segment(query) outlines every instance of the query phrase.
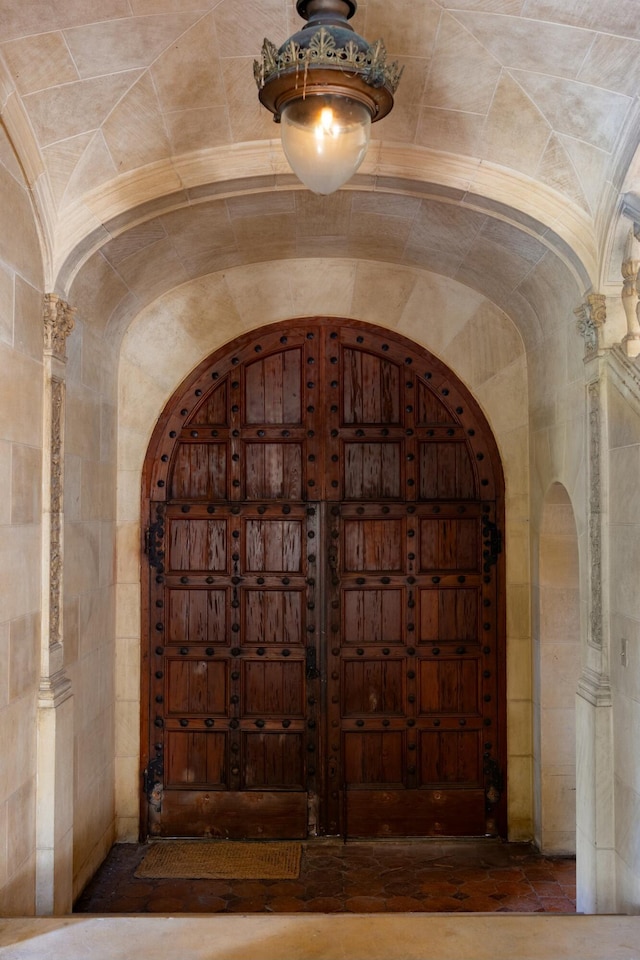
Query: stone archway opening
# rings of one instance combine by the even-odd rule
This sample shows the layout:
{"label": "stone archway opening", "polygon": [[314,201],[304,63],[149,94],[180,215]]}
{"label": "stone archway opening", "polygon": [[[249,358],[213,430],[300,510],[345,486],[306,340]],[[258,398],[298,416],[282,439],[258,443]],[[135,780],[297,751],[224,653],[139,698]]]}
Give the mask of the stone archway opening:
{"label": "stone archway opening", "polygon": [[493,435],[473,397],[445,365],[401,336],[354,321],[319,318],[287,322],[244,336],[203,362],[173,395],[155,429],[145,465],[143,512],[149,517],[143,687],[144,832],[155,836],[304,837],[313,832],[372,837],[506,835],[505,647],[502,467]]}
{"label": "stone archway opening", "polygon": [[534,608],[537,612],[537,620],[534,624],[534,789],[536,842],[542,851],[549,854],[576,853],[576,733],[575,698],[580,672],[580,609],[578,540],[573,508],[563,484],[554,483],[548,491],[543,507],[539,543],[538,583],[534,587]]}

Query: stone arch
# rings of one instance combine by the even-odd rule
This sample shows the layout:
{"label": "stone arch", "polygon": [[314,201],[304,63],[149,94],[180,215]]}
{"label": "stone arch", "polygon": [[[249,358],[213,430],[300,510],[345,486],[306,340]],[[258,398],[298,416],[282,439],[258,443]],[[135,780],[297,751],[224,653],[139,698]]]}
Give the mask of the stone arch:
{"label": "stone arch", "polygon": [[[137,315],[123,338],[119,364],[118,428],[117,657],[120,667],[116,700],[117,728],[122,731],[116,762],[117,833],[120,839],[135,839],[138,831],[137,799],[139,770],[138,735],[140,700],[134,688],[140,676],[140,551],[143,542],[139,502],[142,465],[153,429],[171,393],[205,357],[240,334],[294,316],[341,315],[398,331],[442,360],[464,382],[482,408],[496,440],[505,473],[506,494],[507,606],[507,660],[530,663],[528,476],[529,441],[526,357],[522,339],[513,321],[487,298],[455,281],[414,268],[354,260],[314,260],[312,272],[307,261],[275,261],[263,269],[254,265],[240,266],[187,283],[157,299]],[[517,721],[523,708],[531,718],[529,675],[522,684],[508,684],[508,723],[518,725],[518,736],[509,744],[509,794],[508,827],[510,840],[529,839],[532,833],[531,767],[531,723],[521,728]]]}
{"label": "stone arch", "polygon": [[[142,590],[145,617],[142,689],[144,793],[142,800],[142,836],[305,837],[311,797],[313,834],[351,836],[504,835],[506,818],[504,567],[502,470],[494,439],[472,396],[444,364],[397,332],[340,318],[293,319],[246,334],[203,361],[173,396],[155,429],[143,472],[143,515],[150,518],[148,558]],[[366,758],[374,743],[385,764]],[[389,726],[406,717],[407,735]],[[398,684],[405,663],[407,685]],[[381,720],[383,708],[396,718]],[[388,546],[378,554],[381,536]]]}

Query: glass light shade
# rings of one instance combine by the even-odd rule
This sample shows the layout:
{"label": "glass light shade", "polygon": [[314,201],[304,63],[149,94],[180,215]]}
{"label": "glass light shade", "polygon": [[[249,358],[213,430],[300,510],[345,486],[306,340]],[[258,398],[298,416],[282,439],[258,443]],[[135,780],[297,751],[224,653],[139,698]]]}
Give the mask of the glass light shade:
{"label": "glass light shade", "polygon": [[291,101],[282,109],[281,122],[282,145],[287,159],[295,174],[312,192],[326,195],[334,192],[354,175],[364,159],[370,139],[371,117],[369,109],[363,104],[346,97],[321,94]]}

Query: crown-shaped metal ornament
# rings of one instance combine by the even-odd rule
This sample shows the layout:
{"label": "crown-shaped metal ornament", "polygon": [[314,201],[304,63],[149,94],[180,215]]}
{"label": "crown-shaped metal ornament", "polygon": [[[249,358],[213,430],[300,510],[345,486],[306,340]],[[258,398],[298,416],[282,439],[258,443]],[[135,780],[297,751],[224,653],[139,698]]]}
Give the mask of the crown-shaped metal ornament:
{"label": "crown-shaped metal ornament", "polygon": [[254,62],[254,73],[260,100],[274,115],[278,123],[283,107],[292,100],[319,93],[329,93],[351,98],[366,105],[374,122],[387,115],[393,106],[393,95],[397,88],[404,68],[396,62],[388,63],[386,49],[382,39],[370,44],[353,30],[348,22],[357,10],[357,0],[297,0],[297,12],[307,23],[300,31],[292,36],[278,49],[268,38],[264,40],[261,60]]}

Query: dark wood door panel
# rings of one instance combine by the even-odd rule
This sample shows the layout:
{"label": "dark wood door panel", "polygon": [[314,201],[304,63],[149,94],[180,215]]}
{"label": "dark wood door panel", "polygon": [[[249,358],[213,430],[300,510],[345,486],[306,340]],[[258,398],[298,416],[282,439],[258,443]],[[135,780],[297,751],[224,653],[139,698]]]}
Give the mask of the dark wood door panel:
{"label": "dark wood door panel", "polygon": [[223,733],[214,733],[201,731],[167,730],[165,754],[166,782],[168,787],[184,788],[203,787],[210,789],[223,789],[227,782],[227,735]]}
{"label": "dark wood door panel", "polygon": [[204,715],[208,717],[226,717],[228,713],[228,664],[219,660],[215,661],[182,657],[174,658],[168,656],[165,660],[166,675],[165,680],[165,699],[167,716],[191,717]]}
{"label": "dark wood door panel", "polygon": [[200,390],[193,395],[198,399],[194,409],[190,411],[189,424],[190,428],[210,426],[226,428],[229,424],[229,414],[230,376],[228,375],[221,381],[218,376],[212,375],[212,379],[215,385],[209,388],[204,399],[200,399],[204,391]]}
{"label": "dark wood door panel", "polygon": [[229,633],[230,591],[228,587],[212,588],[181,588],[166,590],[168,609],[166,635],[168,643],[191,644],[203,643],[217,645],[226,643]]}
{"label": "dark wood door panel", "polygon": [[245,636],[249,636],[249,629],[254,643],[260,645],[266,644],[277,645],[295,645],[304,643],[304,611],[306,596],[306,591],[303,586],[295,590],[289,589],[266,589],[245,587],[242,591],[245,627],[243,632]]}
{"label": "dark wood door panel", "polygon": [[[418,377],[416,393],[417,397],[416,422],[420,427],[432,427],[442,425],[447,425],[452,429],[459,424],[459,417],[463,414],[454,413],[449,405],[443,402],[441,397],[437,393],[437,387],[433,376]],[[448,386],[439,390],[446,389],[449,396]]]}
{"label": "dark wood door panel", "polygon": [[343,590],[342,601],[344,621],[343,631],[344,645],[355,645],[396,644],[401,643],[405,633],[405,612],[406,604],[404,586],[360,588],[350,585]]}
{"label": "dark wood door panel", "polygon": [[424,517],[419,520],[420,571],[426,573],[450,572],[479,573],[481,566],[481,524],[479,518],[456,518],[444,517],[440,518]]}
{"label": "dark wood door panel", "polygon": [[280,443],[266,442],[247,442],[244,446],[244,472],[245,498],[249,500],[288,500],[299,501],[303,499],[303,455],[302,444],[293,442]]}
{"label": "dark wood door panel", "polygon": [[145,830],[156,836],[302,837],[309,823],[322,833],[361,836],[457,835],[504,831],[504,614],[500,588],[505,572],[499,553],[503,490],[496,445],[473,398],[442,363],[399,336],[362,324],[321,318],[282,325],[243,336],[195,370],[159,420],[145,466],[145,507],[149,512],[149,588],[144,613],[148,631],[143,694],[149,710],[144,722]]}
{"label": "dark wood door panel", "polygon": [[343,449],[344,475],[343,484],[345,499],[350,501],[361,500],[399,499],[402,494],[402,452],[403,444],[399,442],[358,442],[344,442]]}
{"label": "dark wood door panel", "polygon": [[417,619],[419,625],[417,638],[420,643],[444,644],[464,642],[470,644],[478,643],[481,637],[479,618],[481,598],[481,591],[479,586],[459,588],[453,587],[440,587],[436,588],[432,585],[420,588],[417,592],[419,611]]}
{"label": "dark wood door panel", "polygon": [[[340,705],[333,708],[331,725],[339,724],[343,740],[332,744],[334,758],[342,777],[343,808],[348,810],[344,828],[348,834],[410,836],[417,830],[413,817],[402,818],[397,811],[410,809],[412,796],[425,815],[434,817],[435,794],[445,788],[453,808],[464,813],[456,823],[439,811],[437,819],[425,828],[425,833],[458,835],[488,830],[484,797],[485,763],[494,749],[497,687],[495,582],[483,572],[487,558],[481,555],[485,525],[480,504],[445,501],[425,504],[411,500],[391,505],[343,503],[331,510],[329,526],[333,535],[332,606],[341,611],[339,620],[331,611],[339,644],[332,647],[329,675],[330,700]],[[369,826],[353,826],[357,815]]]}
{"label": "dark wood door panel", "polygon": [[302,574],[304,533],[304,519],[293,518],[246,518],[244,525],[244,565],[246,573],[293,574]]}
{"label": "dark wood door panel", "polygon": [[[150,695],[154,750],[164,769],[162,785],[157,783],[149,804],[149,831],[154,835],[276,836],[289,829],[302,836],[301,811],[307,809],[309,783],[315,784],[318,678],[307,675],[308,649],[315,651],[316,625],[312,585],[308,582],[317,562],[310,550],[315,550],[316,510],[304,503],[202,505],[183,503],[153,508],[161,513],[164,545],[162,573],[152,578],[151,600],[155,618]],[[247,815],[258,808],[270,823],[246,821],[243,826],[227,801],[215,796],[235,797],[237,808]],[[264,799],[261,805],[252,804],[242,799],[254,792]]]}
{"label": "dark wood door panel", "polygon": [[278,731],[263,733],[245,731],[243,735],[243,741],[241,757],[243,774],[242,785],[246,790],[264,789],[296,790],[304,793],[306,786],[304,755],[304,733],[300,731],[296,733],[285,733]]}
{"label": "dark wood door panel", "polygon": [[213,791],[209,788],[205,790],[172,791],[163,797],[160,810],[151,801],[149,816],[149,833],[155,836],[227,839],[248,839],[265,840],[286,838],[303,840],[307,835],[308,802],[306,793],[300,791],[287,793],[267,791]]}
{"label": "dark wood door panel", "polygon": [[227,446],[222,443],[201,443],[192,441],[179,444],[175,455],[171,486],[171,498],[178,500],[196,500],[207,501],[226,500],[228,496]]}
{"label": "dark wood door panel", "polygon": [[404,660],[399,658],[370,659],[363,650],[363,656],[356,660],[344,659],[342,670],[342,709],[344,717],[392,716],[404,714],[405,691]]}
{"label": "dark wood door panel", "polygon": [[419,786],[428,786],[434,788],[481,788],[483,774],[481,729],[448,729],[444,725],[439,729],[420,730],[418,742],[419,767],[420,773]]}
{"label": "dark wood door panel", "polygon": [[244,408],[242,420],[245,424],[255,425],[270,424],[281,424],[300,425],[303,420],[302,402],[304,393],[302,378],[304,363],[304,352],[302,347],[277,350],[266,357],[247,364],[244,369]]}
{"label": "dark wood door panel", "polygon": [[244,712],[247,717],[304,718],[304,678],[305,661],[300,659],[273,660],[262,658],[256,659],[244,659],[242,663],[243,673],[242,682]]}
{"label": "dark wood door panel", "polygon": [[167,565],[169,571],[215,574],[228,572],[229,567],[228,545],[229,541],[229,525],[226,519],[187,518],[170,516],[168,523],[168,542]]}
{"label": "dark wood door panel", "polygon": [[419,497],[423,500],[474,500],[477,496],[477,486],[475,474],[467,445],[462,437],[457,443],[449,440],[421,442],[419,446]]}
{"label": "dark wood door panel", "polygon": [[384,786],[388,789],[403,788],[406,783],[406,768],[404,761],[406,747],[404,731],[398,730],[383,731],[377,730],[363,731],[347,730],[344,734],[344,782],[347,789],[353,787],[366,787],[372,785]]}
{"label": "dark wood door panel", "polygon": [[433,790],[363,790],[351,791],[347,794],[346,811],[346,833],[353,838],[386,838],[404,836],[481,836],[485,830],[484,789],[461,791]]}
{"label": "dark wood door panel", "polygon": [[480,694],[479,660],[475,657],[464,657],[460,655],[455,658],[443,656],[431,659],[420,659],[419,664],[418,689],[418,713],[434,716],[449,715],[464,717],[481,715]]}
{"label": "dark wood door panel", "polygon": [[401,368],[398,363],[364,349],[343,345],[341,353],[342,393],[343,424],[400,424],[402,395],[401,378]]}
{"label": "dark wood door panel", "polygon": [[[343,350],[343,405],[331,434],[342,469],[339,487],[343,499],[329,511],[332,577],[328,615],[332,639],[328,669],[330,766],[336,786],[341,778],[342,810],[335,801],[332,810],[347,835],[397,836],[481,833],[493,829],[485,795],[485,762],[499,749],[493,736],[498,723],[497,598],[495,579],[487,575],[487,520],[496,506],[483,501],[480,491],[491,483],[477,470],[486,454],[472,451],[468,437],[477,435],[474,428],[465,430],[463,402],[447,407],[441,399],[451,393],[449,385],[435,384],[431,371],[416,374],[409,356],[391,377],[389,361],[370,362],[351,344]],[[369,403],[360,398],[369,389],[376,397]]]}
{"label": "dark wood door panel", "polygon": [[402,519],[367,518],[362,520],[351,518],[344,521],[343,530],[343,568],[345,573],[401,573],[405,566],[404,553],[402,549],[404,537],[404,523]]}

